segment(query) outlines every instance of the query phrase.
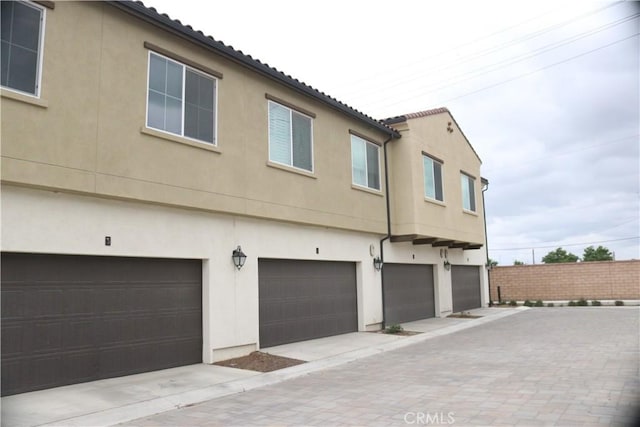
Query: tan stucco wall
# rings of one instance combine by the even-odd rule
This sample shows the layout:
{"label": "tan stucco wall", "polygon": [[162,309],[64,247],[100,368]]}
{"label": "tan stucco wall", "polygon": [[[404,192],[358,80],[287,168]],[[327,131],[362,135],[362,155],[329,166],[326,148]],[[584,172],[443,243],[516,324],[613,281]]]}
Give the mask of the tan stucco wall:
{"label": "tan stucco wall", "polygon": [[[390,164],[393,235],[409,235],[414,234],[474,243],[484,244],[484,234],[483,211],[480,172],[481,162],[448,112],[422,117],[409,119],[405,122],[394,126],[401,132],[402,138],[392,144],[389,151]],[[442,169],[444,202],[429,201],[424,195],[424,180],[423,151],[445,162]],[[475,190],[476,212],[472,213],[463,210],[460,170],[475,176]],[[453,129],[451,133],[446,130],[450,122]]]}
{"label": "tan stucco wall", "polygon": [[[327,106],[200,47],[127,14],[107,4],[95,2],[57,2],[54,10],[47,10],[42,78],[41,106],[15,100],[2,91],[2,180],[7,183],[92,194],[102,197],[134,200],[383,234],[386,226],[384,191],[374,194],[352,189],[349,128],[359,131],[378,143],[386,139],[381,133],[343,115]],[[223,77],[218,83],[217,152],[142,133],[145,124],[148,51],[143,45],[146,41],[222,73]],[[314,177],[268,166],[268,114],[266,92],[317,114],[313,124]]]}

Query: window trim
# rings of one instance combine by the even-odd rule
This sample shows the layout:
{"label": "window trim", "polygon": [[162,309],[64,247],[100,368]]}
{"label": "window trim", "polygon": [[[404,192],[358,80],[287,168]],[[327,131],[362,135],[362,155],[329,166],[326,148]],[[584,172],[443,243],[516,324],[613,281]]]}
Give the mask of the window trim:
{"label": "window trim", "polygon": [[476,190],[475,192],[475,189],[476,177],[462,170],[460,170],[461,177],[465,177],[473,182],[473,185],[469,188],[473,187],[473,195],[474,193],[473,205],[475,208],[475,210],[467,209],[464,206],[464,199],[465,195],[466,194],[462,193],[462,206],[463,212],[477,215]]}
{"label": "window trim", "polygon": [[175,62],[178,62],[195,69],[201,71],[202,73],[210,75],[218,79],[222,79],[224,75],[220,72],[191,60],[183,56],[174,53],[168,50],[147,41],[144,41],[143,46],[148,50],[153,51],[158,54],[167,58],[171,59]]}
{"label": "window trim", "polygon": [[[219,86],[217,77],[206,73],[199,69],[192,67],[148,48],[147,57],[147,66],[146,97],[145,102],[146,106],[145,113],[145,121],[144,128],[154,132],[159,132],[174,137],[180,138],[200,144],[204,144],[207,146],[218,147],[218,98]],[[183,67],[182,80],[182,91],[183,95],[182,102],[181,132],[180,134],[161,129],[156,128],[149,125],[149,91],[151,59],[152,54],[173,62]],[[213,137],[213,142],[209,142],[184,135],[185,119],[186,93],[186,68],[195,73],[205,77],[210,78],[214,81],[214,94],[213,105],[214,111],[213,118],[214,122]]]}
{"label": "window trim", "polygon": [[46,28],[46,24],[47,6],[39,2],[25,1],[19,1],[19,2],[39,10],[41,11],[40,26],[40,31],[38,43],[38,54],[36,74],[36,89],[35,94],[33,93],[26,92],[6,86],[1,86],[2,90],[5,90],[37,99],[41,99],[42,86],[42,82],[44,50],[44,40]]}
{"label": "window trim", "polygon": [[[428,158],[433,162],[440,163],[440,178],[441,188],[442,200],[438,200],[437,198],[433,197],[433,198],[427,195],[427,189],[425,185],[424,190],[424,196],[425,200],[433,202],[440,204],[445,205],[445,188],[444,175],[443,171],[444,161],[422,150],[423,162],[423,183],[424,185],[426,171],[424,165],[424,157]],[[433,178],[435,186],[435,174]],[[438,194],[437,193],[434,187],[434,193]],[[434,169],[434,175],[435,173],[435,167]]]}
{"label": "window trim", "polygon": [[[381,145],[367,139],[354,132],[350,132],[351,163],[352,181],[352,187],[357,187],[357,189],[363,189],[377,194],[382,192],[382,174],[380,156],[380,151]],[[355,182],[354,178],[354,174],[353,161],[354,160],[353,153],[352,145],[354,137],[364,142],[365,144],[365,176],[367,176],[367,183],[368,185],[368,165],[366,157],[366,144],[373,145],[376,149],[378,160],[378,178],[379,188],[370,187],[366,185],[364,186]]]}
{"label": "window trim", "polygon": [[[307,174],[315,175],[314,139],[314,122],[315,114],[302,110],[296,108],[292,108],[289,103],[284,104],[275,100],[276,98],[266,94],[267,104],[268,158],[268,164],[281,166],[292,169],[295,171],[300,171],[304,174],[309,175]],[[289,123],[291,132],[290,133],[290,164],[280,162],[271,158],[271,129],[270,110],[269,106],[271,102],[289,110],[290,123]],[[293,165],[293,133],[292,128],[293,124],[292,115],[294,112],[308,118],[310,121],[310,146],[311,170],[306,169]]]}

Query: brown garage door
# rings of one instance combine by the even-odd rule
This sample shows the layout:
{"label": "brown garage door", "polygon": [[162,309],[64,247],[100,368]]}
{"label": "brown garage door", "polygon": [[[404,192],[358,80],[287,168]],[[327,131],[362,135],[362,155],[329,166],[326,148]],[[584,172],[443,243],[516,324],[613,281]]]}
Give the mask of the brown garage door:
{"label": "brown garage door", "polygon": [[434,283],[433,278],[433,265],[403,264],[385,263],[383,267],[385,324],[390,325],[428,318],[435,317]]}
{"label": "brown garage door", "polygon": [[354,263],[341,262],[259,259],[259,322],[260,348],[357,331],[357,306],[356,271]]}
{"label": "brown garage door", "polygon": [[480,280],[480,268],[477,266],[469,266],[453,265],[451,269],[452,279],[453,312],[458,312],[481,307]]}
{"label": "brown garage door", "polygon": [[1,383],[3,396],[24,392],[202,362],[202,319],[201,260],[153,259],[2,253],[2,264],[2,348]]}

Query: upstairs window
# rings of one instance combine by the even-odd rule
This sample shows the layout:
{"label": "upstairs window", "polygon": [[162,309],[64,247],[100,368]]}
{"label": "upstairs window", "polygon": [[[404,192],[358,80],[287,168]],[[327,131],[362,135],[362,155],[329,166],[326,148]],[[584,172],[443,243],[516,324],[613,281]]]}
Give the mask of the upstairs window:
{"label": "upstairs window", "polygon": [[379,146],[352,134],[351,139],[352,165],[352,176],[353,184],[375,190],[380,190]]}
{"label": "upstairs window", "polygon": [[424,174],[424,179],[425,197],[431,199],[439,201],[444,201],[443,194],[442,169],[442,162],[438,161],[431,157],[423,154]]}
{"label": "upstairs window", "polygon": [[273,101],[268,101],[269,127],[269,160],[278,163],[311,172],[313,172],[312,137],[312,118],[306,115]]}
{"label": "upstairs window", "polygon": [[476,211],[475,192],[475,179],[471,176],[461,172],[462,197],[463,205],[463,209],[474,212]]}
{"label": "upstairs window", "polygon": [[149,59],[147,127],[159,130],[215,145],[215,131],[216,79],[199,71],[150,51]]}
{"label": "upstairs window", "polygon": [[1,56],[0,63],[1,67],[0,80],[1,86],[35,96],[39,96],[40,64],[40,59],[42,47],[42,31],[44,19],[44,9],[30,3],[14,1],[2,1],[0,13],[1,19],[1,46],[0,50]]}

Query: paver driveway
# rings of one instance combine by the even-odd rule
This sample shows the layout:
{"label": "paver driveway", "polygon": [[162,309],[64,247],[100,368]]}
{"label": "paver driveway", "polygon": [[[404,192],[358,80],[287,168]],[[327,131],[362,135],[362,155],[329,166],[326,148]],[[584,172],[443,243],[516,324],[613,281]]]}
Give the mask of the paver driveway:
{"label": "paver driveway", "polygon": [[639,351],[640,309],[629,307],[565,307],[561,308],[538,308],[469,329],[284,382],[130,422],[129,426],[304,425],[527,425],[626,425],[631,423],[639,396]]}

